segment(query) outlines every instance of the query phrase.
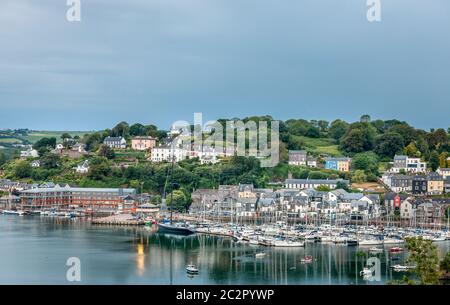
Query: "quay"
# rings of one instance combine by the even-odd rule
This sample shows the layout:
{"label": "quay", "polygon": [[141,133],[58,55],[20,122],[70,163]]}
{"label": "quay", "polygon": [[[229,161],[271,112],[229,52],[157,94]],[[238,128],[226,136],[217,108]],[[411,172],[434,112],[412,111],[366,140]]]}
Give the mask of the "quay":
{"label": "quay", "polygon": [[131,226],[138,226],[145,225],[145,221],[143,220],[138,220],[134,218],[131,214],[120,214],[118,215],[114,215],[106,217],[98,218],[94,218],[91,222],[92,224],[103,225],[112,225]]}

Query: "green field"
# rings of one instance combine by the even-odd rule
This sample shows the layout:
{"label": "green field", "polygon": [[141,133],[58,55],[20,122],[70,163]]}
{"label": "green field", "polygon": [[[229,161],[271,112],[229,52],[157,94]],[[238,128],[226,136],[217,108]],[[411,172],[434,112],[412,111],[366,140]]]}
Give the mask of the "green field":
{"label": "green field", "polygon": [[16,138],[10,137],[12,138],[0,138],[0,143],[12,144],[17,143],[21,143],[21,140]]}
{"label": "green field", "polygon": [[299,141],[304,146],[307,151],[317,154],[327,154],[333,156],[339,156],[343,154],[338,150],[338,145],[334,143],[332,139],[328,138],[312,138],[301,136],[292,136],[294,139]]}
{"label": "green field", "polygon": [[34,143],[45,137],[55,137],[57,140],[57,142],[61,142],[61,135],[65,133],[69,134],[73,137],[77,135],[80,137],[84,137],[82,136],[87,133],[92,133],[88,131],[36,131],[30,133],[26,136],[20,137],[20,138],[28,141],[33,144]]}

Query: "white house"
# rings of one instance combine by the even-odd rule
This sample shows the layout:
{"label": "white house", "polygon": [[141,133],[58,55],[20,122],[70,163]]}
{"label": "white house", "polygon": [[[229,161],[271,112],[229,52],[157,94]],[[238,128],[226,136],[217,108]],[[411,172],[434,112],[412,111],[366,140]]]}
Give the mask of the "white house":
{"label": "white house", "polygon": [[89,162],[90,161],[86,160],[85,161],[77,165],[77,167],[75,169],[77,173],[85,174],[89,172]]}
{"label": "white house", "polygon": [[436,171],[438,174],[442,176],[444,180],[448,177],[450,177],[450,168],[438,168]]}
{"label": "white house", "polygon": [[403,219],[410,219],[414,217],[415,209],[414,205],[412,202],[411,198],[408,198],[401,202],[400,209],[400,217]]}
{"label": "white house", "polygon": [[25,151],[21,151],[21,153],[20,157],[23,158],[27,158],[32,157],[30,158],[35,158],[39,157],[39,154],[37,150],[33,149],[29,149]]}
{"label": "white house", "polygon": [[411,158],[407,156],[403,155],[395,155],[394,158],[393,166],[389,171],[389,172],[394,173],[399,173],[402,169],[406,172],[415,173],[425,173],[427,170],[427,166],[426,162],[422,162],[419,158]]}
{"label": "white house", "polygon": [[105,138],[103,143],[109,147],[111,148],[122,149],[126,148],[127,147],[126,140],[122,137],[109,137],[109,136]]}
{"label": "white house", "polygon": [[64,149],[64,145],[60,143],[58,143],[55,148],[56,150],[60,150]]}
{"label": "white house", "polygon": [[40,160],[35,160],[31,162],[31,166],[35,168],[39,168],[40,166]]}
{"label": "white house", "polygon": [[154,162],[162,162],[164,161],[171,162],[173,157],[175,162],[178,162],[183,160],[186,159],[187,155],[187,151],[181,148],[174,146],[173,148],[171,144],[167,145],[163,145],[156,147],[154,147],[151,151],[151,161]]}

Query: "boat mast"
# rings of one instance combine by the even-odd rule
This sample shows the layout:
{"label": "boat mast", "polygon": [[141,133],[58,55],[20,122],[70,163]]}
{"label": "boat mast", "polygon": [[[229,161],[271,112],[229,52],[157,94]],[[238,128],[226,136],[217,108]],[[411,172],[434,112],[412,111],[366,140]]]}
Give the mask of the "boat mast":
{"label": "boat mast", "polygon": [[170,207],[170,225],[172,225],[173,221],[173,189],[174,185],[173,180],[174,159],[175,159],[174,153],[173,140],[172,142],[172,152],[171,173],[170,180],[171,190]]}

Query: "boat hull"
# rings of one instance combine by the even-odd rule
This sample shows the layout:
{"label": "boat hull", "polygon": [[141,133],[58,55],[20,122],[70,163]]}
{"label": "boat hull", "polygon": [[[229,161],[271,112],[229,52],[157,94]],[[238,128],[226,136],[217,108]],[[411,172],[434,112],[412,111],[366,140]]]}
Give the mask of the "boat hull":
{"label": "boat hull", "polygon": [[194,231],[188,228],[174,226],[169,224],[165,224],[159,223],[158,226],[158,231],[162,233],[176,234],[179,235],[190,235],[195,233]]}

